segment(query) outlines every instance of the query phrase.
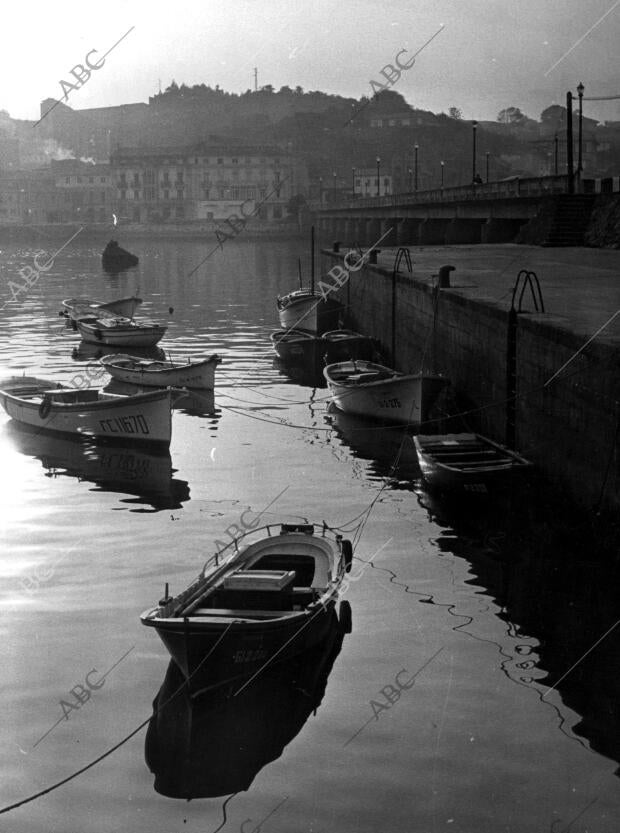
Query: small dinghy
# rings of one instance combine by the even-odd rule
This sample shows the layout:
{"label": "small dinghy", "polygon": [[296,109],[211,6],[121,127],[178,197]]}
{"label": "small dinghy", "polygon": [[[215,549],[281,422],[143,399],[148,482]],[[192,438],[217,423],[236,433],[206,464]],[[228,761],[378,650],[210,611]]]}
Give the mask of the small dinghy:
{"label": "small dinghy", "polygon": [[85,342],[111,346],[125,346],[148,347],[156,345],[165,334],[167,327],[148,321],[137,321],[123,317],[107,317],[103,318],[81,319],[76,322],[78,331]]}
{"label": "small dinghy", "polygon": [[134,296],[104,303],[84,298],[66,299],[62,301],[63,309],[58,314],[72,321],[77,321],[81,319],[90,319],[109,315],[133,318],[137,308],[143,302],[141,298]]}
{"label": "small dinghy", "polygon": [[117,241],[111,239],[103,250],[102,257],[102,264],[104,269],[109,272],[119,272],[137,265],[140,259],[137,256],[119,246]]}
{"label": "small dinghy", "polygon": [[440,392],[447,384],[447,380],[439,375],[421,374],[405,374],[381,365],[366,361],[357,360],[328,365],[323,372],[335,405],[344,412],[414,426],[418,426],[427,419],[428,412]]}
{"label": "small dinghy", "polygon": [[315,354],[318,345],[322,345],[322,339],[312,333],[301,330],[291,329],[293,330],[278,330],[270,334],[270,339],[275,352],[282,361],[287,362],[312,359]]}
{"label": "small dinghy", "polygon": [[100,361],[111,376],[119,381],[142,386],[164,387],[169,386],[212,390],[214,386],[214,376],[216,367],[221,363],[221,358],[216,354],[204,360],[184,363],[171,361],[148,360],[138,357],[122,354],[116,354],[103,357]]}
{"label": "small dinghy", "polygon": [[371,360],[376,350],[376,342],[372,337],[347,329],[337,329],[323,333],[323,339],[328,363],[332,363],[356,359]]}
{"label": "small dinghy", "polygon": [[17,422],[44,430],[76,435],[99,440],[129,440],[133,443],[145,443],[168,446],[171,438],[171,393],[169,389],[127,396],[111,394],[94,388],[78,389],[60,385],[48,380],[25,376],[11,378],[0,383],[0,402],[9,416]]}
{"label": "small dinghy", "polygon": [[[219,686],[236,678],[257,673],[273,663],[287,660],[319,643],[327,634],[345,572],[351,569],[352,545],[323,525],[319,535],[312,524],[282,525],[276,535],[269,526],[241,535],[209,560],[196,580],[184,591],[174,598],[165,597],[158,606],[141,614],[142,624],[155,629],[187,681],[192,696]],[[258,540],[245,544],[245,538],[258,536]]]}
{"label": "small dinghy", "polygon": [[484,494],[507,483],[514,474],[529,469],[532,464],[517,453],[489,439],[476,434],[461,433],[440,435],[418,435],[413,438],[421,471],[429,486],[446,491],[461,491]]}

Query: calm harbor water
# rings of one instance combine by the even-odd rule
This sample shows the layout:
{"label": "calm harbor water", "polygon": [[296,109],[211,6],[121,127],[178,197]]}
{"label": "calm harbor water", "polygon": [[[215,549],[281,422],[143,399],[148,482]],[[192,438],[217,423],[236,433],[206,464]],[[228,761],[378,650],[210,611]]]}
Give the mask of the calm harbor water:
{"label": "calm harbor water", "polygon": [[[0,375],[30,373],[69,382],[94,357],[56,315],[61,299],[80,295],[106,300],[140,291],[145,315],[170,322],[162,347],[176,357],[218,352],[224,359],[216,374],[215,410],[189,401],[174,411],[170,456],[123,448],[86,448],[66,440],[22,431],[0,414],[2,552],[2,808],[46,789],[110,754],[60,787],[0,817],[0,831],[27,833],[277,831],[352,833],[411,831],[616,833],[620,811],[620,743],[616,567],[600,559],[595,547],[575,548],[569,517],[563,533],[552,528],[546,508],[500,503],[491,513],[463,511],[439,503],[422,488],[412,444],[397,432],[333,412],[323,387],[313,387],[298,373],[287,374],[272,356],[268,334],[278,326],[274,296],[295,284],[299,243],[237,240],[215,253],[191,279],[186,277],[211,247],[195,242],[120,239],[141,257],[139,268],[114,278],[101,272],[99,254],[103,246],[77,237],[31,289],[0,312]],[[212,697],[192,706],[181,697],[170,699],[179,681],[162,644],[137,618],[169,588],[174,594],[187,585],[244,510],[264,511],[264,522],[308,518],[354,532],[365,519],[347,598],[352,608],[352,633],[333,631],[325,645],[287,667],[273,667],[233,702]],[[65,241],[35,237],[30,243],[0,244],[0,306],[11,297],[8,284],[39,248],[52,253]]]}

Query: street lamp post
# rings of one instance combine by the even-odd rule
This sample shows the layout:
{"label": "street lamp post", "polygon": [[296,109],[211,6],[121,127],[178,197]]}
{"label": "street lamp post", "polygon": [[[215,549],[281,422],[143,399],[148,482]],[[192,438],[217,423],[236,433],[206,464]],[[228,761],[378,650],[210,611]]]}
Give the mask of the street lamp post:
{"label": "street lamp post", "polygon": [[476,134],[478,122],[474,120],[472,123],[473,134],[472,157],[472,183],[475,183],[476,173]]}
{"label": "street lamp post", "polygon": [[408,169],[409,187],[409,191],[411,194],[412,190],[412,182],[413,172],[411,168]]}
{"label": "street lamp post", "polygon": [[581,81],[577,87],[579,102],[578,131],[578,158],[577,171],[578,177],[580,177],[583,169],[582,160],[582,122],[583,114],[582,103],[584,90],[584,86]]}
{"label": "street lamp post", "polygon": [[319,203],[321,207],[323,203],[323,188],[322,186],[323,182],[323,178],[319,176]]}
{"label": "street lamp post", "polygon": [[380,161],[381,161],[379,156],[376,157],[377,169],[377,196],[380,196]]}
{"label": "street lamp post", "polygon": [[352,188],[353,194],[355,197],[355,178],[356,168],[354,167],[352,167]]}
{"label": "street lamp post", "polygon": [[334,203],[337,202],[337,172],[333,170],[333,197]]}
{"label": "street lamp post", "polygon": [[558,173],[558,164],[559,152],[558,154],[559,146],[559,142],[557,132],[554,137],[554,173],[557,177]]}
{"label": "street lamp post", "polygon": [[489,166],[490,152],[487,151],[485,155],[486,157],[486,182],[488,185],[489,181]]}
{"label": "street lamp post", "polygon": [[414,191],[417,192],[418,188],[418,153],[419,147],[417,143],[414,146]]}
{"label": "street lamp post", "polygon": [[443,192],[444,184],[444,172],[445,162],[441,160],[440,164],[441,168],[441,189]]}
{"label": "street lamp post", "polygon": [[566,108],[567,128],[566,132],[567,150],[567,166],[568,188],[568,194],[574,194],[574,176],[573,153],[573,127],[572,123],[573,101],[572,91],[568,91],[566,95]]}

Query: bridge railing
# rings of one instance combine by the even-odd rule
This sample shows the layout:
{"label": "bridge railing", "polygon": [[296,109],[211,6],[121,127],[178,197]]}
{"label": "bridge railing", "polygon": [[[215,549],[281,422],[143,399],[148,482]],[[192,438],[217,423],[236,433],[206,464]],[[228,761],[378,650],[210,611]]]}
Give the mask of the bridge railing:
{"label": "bridge railing", "polygon": [[529,197],[536,197],[566,193],[568,184],[566,175],[521,178],[517,177],[490,183],[443,188],[378,197],[361,198],[331,205],[316,205],[316,210],[334,210],[350,208],[362,208],[401,207],[405,205],[452,202],[457,201]]}

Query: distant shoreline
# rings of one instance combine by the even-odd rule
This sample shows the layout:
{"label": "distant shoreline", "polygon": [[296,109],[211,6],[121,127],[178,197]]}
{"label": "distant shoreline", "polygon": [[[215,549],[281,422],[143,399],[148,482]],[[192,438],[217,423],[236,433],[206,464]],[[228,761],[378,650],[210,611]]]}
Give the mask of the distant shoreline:
{"label": "distant shoreline", "polygon": [[[130,224],[115,227],[110,223],[103,224],[91,223],[85,224],[80,234],[81,238],[101,241],[116,239],[122,241],[125,237],[137,238],[180,239],[203,240],[217,244],[215,235],[216,225],[210,221],[209,223],[164,224],[160,225]],[[0,242],[11,242],[30,241],[35,237],[54,240],[73,235],[81,226],[77,222],[58,224],[16,224],[0,226]],[[249,222],[247,226],[236,235],[231,232],[231,239],[294,239],[303,237],[303,233],[296,224],[281,225]],[[221,221],[217,226],[222,234],[226,233],[225,221]]]}

